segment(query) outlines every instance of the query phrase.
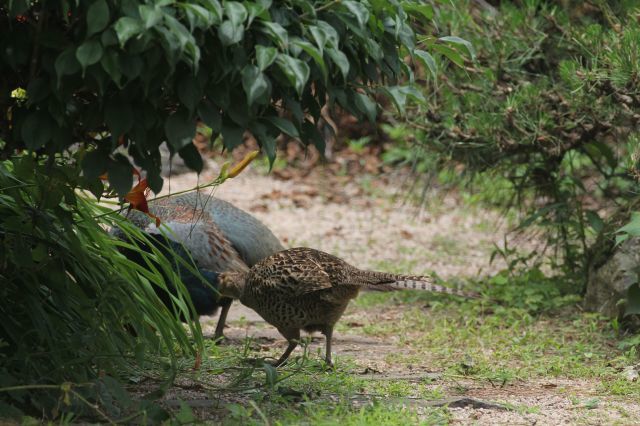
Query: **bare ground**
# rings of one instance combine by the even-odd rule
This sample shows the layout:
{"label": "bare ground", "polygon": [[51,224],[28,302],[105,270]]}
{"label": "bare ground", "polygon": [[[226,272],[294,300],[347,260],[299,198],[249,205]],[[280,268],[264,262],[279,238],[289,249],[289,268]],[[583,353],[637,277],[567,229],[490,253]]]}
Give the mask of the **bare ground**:
{"label": "bare ground", "polygon": [[[320,169],[303,179],[281,180],[250,170],[216,188],[215,195],[251,212],[269,226],[287,246],[309,246],[333,253],[360,267],[394,270],[417,274],[433,271],[444,277],[464,277],[488,274],[504,266],[498,262],[490,266],[488,260],[494,244],[501,244],[504,229],[500,218],[493,213],[465,208],[453,197],[447,197],[425,209],[421,209],[394,197],[398,187],[389,184],[389,176],[376,176],[357,182],[350,177],[338,178]],[[383,305],[364,310],[351,304],[340,323],[347,325],[333,337],[338,360],[342,357],[355,360],[354,373],[375,380],[394,380],[422,383],[444,390],[447,397],[465,397],[502,405],[508,409],[472,406],[449,408],[452,423],[489,425],[640,424],[640,404],[629,398],[598,395],[599,379],[575,379],[555,378],[518,381],[503,385],[462,378],[453,380],[431,367],[426,354],[424,364],[400,365],[393,363],[389,355],[406,350],[399,336],[372,336],[361,332],[363,320],[394,321],[399,316],[396,308]],[[230,345],[242,346],[247,336],[254,336],[255,348],[275,356],[287,345],[281,336],[253,312],[237,303],[232,308],[226,333]],[[171,178],[171,191],[192,187],[198,182],[194,175],[182,175]],[[195,390],[176,389],[167,396],[168,401],[180,398],[196,401],[206,396]],[[419,398],[402,398],[397,402],[419,411],[428,409],[430,402]],[[217,176],[217,166],[212,163],[200,178],[200,185]],[[216,318],[202,318],[204,335],[212,337]],[[313,338],[309,353],[316,353],[324,344],[324,338]],[[242,402],[244,397],[229,395],[221,403]],[[219,414],[212,417],[220,419],[223,405],[218,405]]]}

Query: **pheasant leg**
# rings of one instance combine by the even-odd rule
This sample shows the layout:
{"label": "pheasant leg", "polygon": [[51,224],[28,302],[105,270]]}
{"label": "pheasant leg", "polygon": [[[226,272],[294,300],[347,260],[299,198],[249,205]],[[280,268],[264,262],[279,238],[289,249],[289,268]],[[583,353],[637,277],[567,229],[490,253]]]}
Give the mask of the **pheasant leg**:
{"label": "pheasant leg", "polygon": [[332,366],[333,366],[332,359],[332,353],[331,355],[332,349],[332,339],[333,327],[329,326],[327,326],[323,332],[326,338],[326,346],[325,361],[327,365]]}
{"label": "pheasant leg", "polygon": [[224,338],[224,328],[226,323],[226,319],[231,305],[234,299],[228,298],[224,298],[220,301],[222,302],[222,307],[219,318],[216,328],[215,332],[214,337],[219,343],[221,338]]}
{"label": "pheasant leg", "polygon": [[292,351],[296,348],[300,340],[300,330],[296,329],[292,329],[284,330],[279,329],[280,333],[288,340],[288,346],[283,355],[273,364],[276,368],[284,364],[290,355]]}

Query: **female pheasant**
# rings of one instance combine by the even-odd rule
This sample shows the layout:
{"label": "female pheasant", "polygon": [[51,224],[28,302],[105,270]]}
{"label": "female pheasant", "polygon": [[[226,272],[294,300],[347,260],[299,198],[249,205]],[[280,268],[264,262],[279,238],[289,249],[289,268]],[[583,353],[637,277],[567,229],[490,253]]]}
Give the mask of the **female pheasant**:
{"label": "female pheasant", "polygon": [[255,265],[247,272],[233,272],[220,274],[218,288],[222,295],[239,299],[245,305],[253,309],[269,323],[276,327],[288,342],[288,348],[274,365],[279,366],[285,362],[300,340],[300,330],[311,332],[320,330],[326,337],[326,363],[331,364],[332,333],[335,325],[345,310],[350,300],[356,297],[362,288],[369,288],[379,290],[412,289],[452,294],[465,297],[476,297],[477,295],[437,285],[432,277],[403,275],[361,270],[334,256],[320,251],[308,248],[294,248],[273,254]]}
{"label": "female pheasant", "polygon": [[[199,268],[210,271],[223,272],[227,271],[244,272],[264,258],[284,249],[281,243],[263,223],[248,213],[223,200],[198,193],[189,193],[149,202],[149,212],[160,218],[162,225],[167,227],[170,236],[183,245],[187,249]],[[153,220],[143,213],[133,210],[127,214],[131,221],[145,231],[152,235],[161,233]],[[232,302],[231,298],[220,298],[215,304],[222,307],[215,333],[215,338],[222,338],[227,315]],[[213,296],[210,292],[197,291],[188,288],[198,314],[210,314],[211,310],[198,311],[197,307],[207,305],[209,301],[199,300]]]}

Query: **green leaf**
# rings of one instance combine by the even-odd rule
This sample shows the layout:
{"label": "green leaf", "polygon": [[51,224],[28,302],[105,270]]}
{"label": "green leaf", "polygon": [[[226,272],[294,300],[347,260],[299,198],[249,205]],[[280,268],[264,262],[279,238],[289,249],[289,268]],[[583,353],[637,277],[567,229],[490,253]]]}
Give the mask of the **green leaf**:
{"label": "green leaf", "polygon": [[54,65],[58,79],[58,86],[60,83],[60,81],[63,76],[73,74],[80,70],[80,64],[76,58],[75,50],[72,46],[61,53],[56,60]]}
{"label": "green leaf", "polygon": [[360,28],[364,28],[369,20],[369,11],[365,5],[361,2],[351,1],[342,1],[342,5],[344,6],[355,16]]}
{"label": "green leaf", "polygon": [[316,26],[309,26],[308,30],[309,30],[313,38],[321,52],[322,52],[330,39],[329,35],[323,28]]}
{"label": "green leaf", "polygon": [[377,108],[376,103],[371,100],[366,94],[360,93],[355,93],[355,104],[358,109],[365,114],[371,123],[375,123],[377,112]]}
{"label": "green leaf", "polygon": [[440,53],[460,67],[464,67],[464,60],[458,51],[448,46],[440,44],[436,44],[432,46],[434,51]]}
{"label": "green leaf", "polygon": [[131,189],[133,185],[133,169],[127,158],[120,154],[116,154],[114,160],[109,161],[107,168],[109,182],[112,187],[120,197],[124,197]]}
{"label": "green leaf", "polygon": [[139,20],[129,17],[122,17],[116,22],[115,26],[115,30],[121,47],[124,48],[124,46],[129,39],[141,33],[144,29],[144,27]]}
{"label": "green leaf", "polygon": [[128,132],[131,128],[133,124],[133,111],[129,103],[122,103],[114,99],[105,106],[104,117],[106,123],[114,139]]}
{"label": "green leaf", "polygon": [[288,79],[291,84],[295,89],[299,96],[301,96],[310,74],[310,70],[307,64],[300,60],[285,54],[279,54],[276,61],[282,71]]}
{"label": "green leaf", "polygon": [[100,39],[103,46],[105,48],[112,46],[115,46],[119,44],[118,41],[117,35],[114,29],[112,28],[108,28],[100,35]]}
{"label": "green leaf", "polygon": [[244,140],[243,138],[244,130],[236,126],[228,125],[224,124],[222,128],[222,136],[224,145],[227,149],[231,151],[236,147],[242,144]]}
{"label": "green leaf", "polygon": [[286,49],[288,48],[288,33],[279,23],[263,21],[262,24],[265,27],[264,30],[268,35],[270,35],[275,44],[280,46],[281,48]]}
{"label": "green leaf", "polygon": [[398,15],[396,18],[396,36],[406,48],[410,51],[414,50],[415,44],[415,34],[410,26],[404,22],[400,23],[400,18]]}
{"label": "green leaf", "polygon": [[300,136],[298,131],[291,121],[278,117],[267,117],[266,120],[268,121],[284,133],[290,136],[295,138],[299,138]]}
{"label": "green leaf", "polygon": [[406,12],[411,14],[415,16],[418,15],[422,15],[427,22],[433,19],[434,13],[433,6],[430,4],[413,3],[415,2],[404,1],[401,4],[403,8]]}
{"label": "green leaf", "polygon": [[122,87],[121,86],[120,82],[122,77],[122,73],[120,68],[118,54],[113,49],[108,49],[103,55],[100,62],[104,71],[108,74],[118,87]]}
{"label": "green leaf", "polygon": [[207,28],[211,26],[216,20],[215,15],[203,7],[195,4],[183,3],[182,6],[186,13],[190,26],[190,30],[192,33],[195,28]]}
{"label": "green leaf", "polygon": [[323,21],[317,21],[317,26],[309,28],[314,38],[318,41],[322,41],[322,45],[335,48],[338,48],[340,38],[336,30],[332,25],[327,22]]}
{"label": "green leaf", "polygon": [[125,76],[130,80],[137,78],[141,73],[144,67],[144,63],[138,55],[132,55],[122,54],[118,56],[120,70],[124,76]]}
{"label": "green leaf", "polygon": [[255,101],[263,97],[268,91],[269,85],[265,76],[260,70],[259,68],[253,65],[246,65],[242,72],[242,84],[247,97],[247,101],[249,105],[253,105]]}
{"label": "green leaf", "polygon": [[196,129],[195,120],[192,119],[186,111],[180,110],[170,116],[165,123],[165,133],[169,143],[175,151],[180,151],[182,148],[191,143],[195,135]]}
{"label": "green leaf", "polygon": [[373,40],[371,39],[367,39],[366,42],[366,50],[369,55],[370,56],[376,61],[381,61],[384,57],[384,52],[380,45]]}
{"label": "green leaf", "polygon": [[350,68],[350,64],[348,59],[346,55],[341,51],[337,49],[332,48],[325,50],[329,55],[334,63],[338,66],[342,74],[344,79],[346,80],[348,76]]}
{"label": "green leaf", "polygon": [[269,47],[260,45],[256,45],[255,49],[256,51],[256,59],[258,67],[260,71],[264,71],[276,60],[278,53],[277,49],[273,47]]}
{"label": "green leaf", "polygon": [[255,121],[251,123],[249,127],[253,135],[254,135],[260,146],[266,153],[269,160],[269,172],[273,166],[275,160],[276,154],[276,149],[277,145],[275,136],[269,133],[267,126],[259,122]]}
{"label": "green leaf", "polygon": [[160,174],[159,166],[157,169],[153,168],[147,169],[147,178],[150,188],[154,193],[158,194],[162,190],[163,184],[163,180]]}
{"label": "green leaf", "polygon": [[399,112],[404,116],[407,99],[411,99],[418,102],[424,102],[425,100],[424,95],[412,85],[406,85],[404,86],[391,86],[382,90],[390,97],[394,103]]}
{"label": "green leaf", "polygon": [[227,1],[224,5],[225,14],[227,15],[234,26],[243,26],[245,20],[247,19],[248,15],[246,8],[244,7],[242,3],[233,1]]}
{"label": "green leaf", "polygon": [[149,29],[157,25],[161,21],[163,14],[161,9],[157,5],[153,6],[144,4],[137,7],[143,24],[145,29]]}
{"label": "green leaf", "polygon": [[633,237],[637,237],[640,236],[640,212],[632,212],[630,220],[627,224],[616,231],[616,233],[625,233]]}
{"label": "green leaf", "polygon": [[193,74],[189,73],[181,78],[178,84],[178,97],[183,104],[188,108],[190,112],[194,111],[199,102],[202,97],[202,92],[196,78]]}
{"label": "green leaf", "polygon": [[319,132],[315,123],[305,120],[302,126],[302,141],[306,144],[312,142],[314,146],[318,149],[319,153],[324,157],[326,148],[326,143],[323,137]]}
{"label": "green leaf", "polygon": [[602,219],[600,217],[597,212],[589,210],[587,211],[586,212],[586,217],[589,223],[594,230],[595,232],[600,233],[604,227],[604,223]]}
{"label": "green leaf", "polygon": [[82,161],[82,168],[84,176],[89,180],[93,180],[98,179],[99,176],[106,172],[107,168],[107,158],[104,152],[100,150],[89,151],[83,158]]}
{"label": "green leaf", "polygon": [[214,133],[221,133],[222,120],[221,115],[218,109],[212,105],[209,101],[206,100],[201,102],[198,108],[198,113],[202,121],[213,130]]}
{"label": "green leaf", "polygon": [[625,317],[631,315],[636,315],[640,314],[640,283],[636,282],[628,288],[627,298],[627,302],[624,315]]}
{"label": "green leaf", "polygon": [[222,23],[218,29],[218,36],[223,46],[228,46],[239,42],[243,40],[244,36],[244,28],[242,24],[238,25],[234,25],[233,21],[227,20]]}
{"label": "green leaf", "polygon": [[263,363],[263,368],[265,372],[265,378],[267,387],[273,389],[276,385],[278,381],[278,373],[275,367],[270,364],[266,363]]}
{"label": "green leaf", "polygon": [[202,172],[203,166],[203,162],[201,154],[192,142],[180,150],[178,153],[188,167],[198,173]]}
{"label": "green leaf", "polygon": [[437,77],[437,65],[433,57],[427,52],[422,50],[414,49],[414,54],[423,64],[431,73],[435,81]]}
{"label": "green leaf", "polygon": [[87,36],[94,34],[101,31],[106,27],[109,22],[110,17],[109,8],[106,0],[97,0],[88,8],[87,13]]}
{"label": "green leaf", "polygon": [[96,63],[99,62],[102,57],[103,53],[103,49],[101,44],[97,39],[92,39],[85,42],[79,46],[76,52],[76,58],[79,62],[82,68],[83,74],[87,67]]}
{"label": "green leaf", "polygon": [[21,132],[22,139],[24,140],[26,148],[30,150],[36,150],[43,147],[51,138],[53,130],[53,122],[49,115],[43,111],[35,111],[30,113],[22,123]]}
{"label": "green leaf", "polygon": [[213,24],[216,25],[220,24],[222,21],[223,13],[223,9],[218,0],[202,0],[202,4],[213,16]]}
{"label": "green leaf", "polygon": [[295,39],[291,41],[292,45],[299,47],[312,58],[313,58],[320,68],[322,73],[325,80],[326,81],[328,75],[326,65],[322,54],[319,49],[314,46],[310,43],[304,40],[300,39]]}
{"label": "green leaf", "polygon": [[272,2],[271,0],[264,0],[257,3],[245,2],[244,5],[248,9],[248,13],[247,26],[251,25],[251,24],[256,17],[260,16],[264,19],[270,19],[268,10],[271,6]]}
{"label": "green leaf", "polygon": [[459,37],[453,36],[445,36],[438,39],[442,41],[465,47],[470,55],[472,60],[475,61],[476,59],[476,54],[475,50],[473,46],[470,42]]}
{"label": "green leaf", "polygon": [[276,151],[277,143],[276,139],[267,136],[259,140],[259,141],[266,153],[269,161],[269,170],[270,172],[275,161],[276,155]]}

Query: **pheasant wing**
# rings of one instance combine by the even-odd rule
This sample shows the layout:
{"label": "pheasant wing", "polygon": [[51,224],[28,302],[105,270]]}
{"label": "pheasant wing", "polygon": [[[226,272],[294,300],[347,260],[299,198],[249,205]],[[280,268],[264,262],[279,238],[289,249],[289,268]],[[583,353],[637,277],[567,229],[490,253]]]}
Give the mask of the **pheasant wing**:
{"label": "pheasant wing", "polygon": [[329,275],[318,265],[314,264],[304,268],[288,268],[282,272],[278,281],[278,289],[285,292],[288,298],[296,298],[316,292],[332,288],[332,283]]}

